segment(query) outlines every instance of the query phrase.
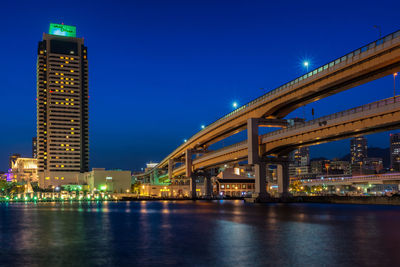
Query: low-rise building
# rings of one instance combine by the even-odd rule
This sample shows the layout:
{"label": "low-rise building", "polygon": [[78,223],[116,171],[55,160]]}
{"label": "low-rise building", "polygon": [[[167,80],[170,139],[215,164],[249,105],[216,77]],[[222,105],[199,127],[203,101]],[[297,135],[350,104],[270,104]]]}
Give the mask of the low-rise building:
{"label": "low-rise building", "polygon": [[255,186],[255,179],[251,178],[237,178],[225,179],[217,178],[213,186],[213,194],[216,195],[234,197],[242,197],[250,195],[254,192]]}
{"label": "low-rise building", "polygon": [[[144,197],[157,197],[155,198],[172,197],[181,198],[186,197],[190,197],[191,192],[190,185],[188,184],[181,184],[161,185],[143,184],[139,186],[139,196]],[[197,196],[201,196],[204,192],[204,186],[200,185],[196,185]]]}
{"label": "low-rise building", "polygon": [[37,159],[33,158],[23,158],[19,157],[13,161],[12,162],[10,177],[12,177],[12,181],[19,182],[37,182],[38,180],[37,163]]}
{"label": "low-rise building", "polygon": [[218,174],[216,178],[214,178],[213,189],[213,193],[214,195],[234,197],[242,197],[250,195],[254,192],[255,186],[255,178],[249,178],[246,174],[248,173],[239,171],[235,168],[228,168]]}
{"label": "low-rise building", "polygon": [[106,170],[103,168],[94,168],[89,172],[85,172],[83,175],[83,179],[85,183],[89,186],[89,191],[95,191],[95,190],[113,193],[130,193],[131,189],[131,171],[115,170]]}

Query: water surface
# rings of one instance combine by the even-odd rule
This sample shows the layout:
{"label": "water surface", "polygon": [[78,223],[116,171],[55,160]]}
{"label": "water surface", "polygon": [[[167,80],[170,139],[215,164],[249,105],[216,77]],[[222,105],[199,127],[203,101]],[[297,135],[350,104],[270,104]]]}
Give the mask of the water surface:
{"label": "water surface", "polygon": [[334,265],[349,266],[383,266],[398,264],[400,260],[400,207],[390,206],[315,204],[246,204],[241,201],[182,201],[174,202],[162,201],[150,202],[48,203],[20,203],[0,204],[0,266],[131,266],[135,265],[148,266],[170,265],[193,266],[298,266]]}

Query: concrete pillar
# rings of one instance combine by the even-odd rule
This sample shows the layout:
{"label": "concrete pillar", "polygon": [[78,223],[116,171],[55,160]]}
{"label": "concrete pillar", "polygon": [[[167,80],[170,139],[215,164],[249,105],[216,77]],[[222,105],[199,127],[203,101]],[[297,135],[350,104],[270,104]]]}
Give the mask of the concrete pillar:
{"label": "concrete pillar", "polygon": [[196,177],[193,175],[192,170],[192,153],[190,149],[188,149],[186,150],[185,163],[185,167],[186,177],[190,180],[190,184],[192,200],[196,198]]}
{"label": "concrete pillar", "polygon": [[259,155],[258,124],[258,120],[253,118],[251,118],[247,120],[247,134],[248,154],[248,163],[251,164],[257,164],[259,161]]}
{"label": "concrete pillar", "polygon": [[206,176],[204,179],[205,189],[205,194],[206,198],[211,198],[212,192],[212,187],[211,178],[210,176]]}
{"label": "concrete pillar", "polygon": [[168,162],[168,177],[170,181],[172,181],[173,175],[174,160],[173,159],[169,159]]}
{"label": "concrete pillar", "polygon": [[289,165],[287,161],[283,161],[277,165],[277,169],[278,187],[278,191],[281,197],[286,197],[290,195],[288,190],[289,188]]}
{"label": "concrete pillar", "polygon": [[259,163],[254,165],[255,171],[255,195],[260,199],[268,198],[267,197],[268,195],[266,189],[266,163],[261,161]]}

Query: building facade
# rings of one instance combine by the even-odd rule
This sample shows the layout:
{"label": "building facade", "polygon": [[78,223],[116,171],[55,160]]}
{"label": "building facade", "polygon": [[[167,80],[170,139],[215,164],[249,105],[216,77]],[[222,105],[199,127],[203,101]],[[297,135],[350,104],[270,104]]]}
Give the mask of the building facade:
{"label": "building facade", "polygon": [[390,137],[390,166],[392,170],[396,171],[400,171],[400,133],[395,133],[397,134],[391,134]]}
{"label": "building facade", "polygon": [[83,174],[83,180],[88,186],[90,191],[102,191],[112,193],[130,193],[131,189],[131,171],[115,170],[106,170],[103,168],[93,168],[92,171]]}
{"label": "building facade", "polygon": [[18,182],[38,182],[37,167],[37,159],[33,158],[21,158],[21,157],[14,161],[12,168],[11,169],[11,176],[13,181]]}
{"label": "building facade", "polygon": [[88,107],[88,70],[87,47],[85,47],[83,38],[76,38],[76,30],[74,26],[51,24],[49,34],[43,33],[43,40],[39,42],[38,48],[37,71],[37,150],[39,185],[44,188],[58,184],[75,183],[79,174],[88,171],[89,167]]}
{"label": "building facade", "polygon": [[350,144],[351,164],[358,164],[364,160],[367,156],[367,140],[366,138],[361,136],[362,137],[356,137],[351,139]]}
{"label": "building facade", "polygon": [[9,158],[9,169],[13,169],[12,168],[14,165],[17,159],[21,157],[21,155],[17,153],[12,154]]}
{"label": "building facade", "polygon": [[32,140],[32,158],[35,158],[36,160],[37,156],[37,137],[33,137]]}

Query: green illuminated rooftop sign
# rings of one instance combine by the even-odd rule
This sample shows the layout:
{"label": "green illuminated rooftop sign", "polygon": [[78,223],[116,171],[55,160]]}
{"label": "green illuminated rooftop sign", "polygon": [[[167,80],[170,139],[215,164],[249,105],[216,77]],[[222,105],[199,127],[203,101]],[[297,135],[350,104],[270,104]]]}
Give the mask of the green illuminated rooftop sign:
{"label": "green illuminated rooftop sign", "polygon": [[72,37],[76,37],[76,27],[74,26],[59,24],[50,23],[49,34],[61,36]]}

